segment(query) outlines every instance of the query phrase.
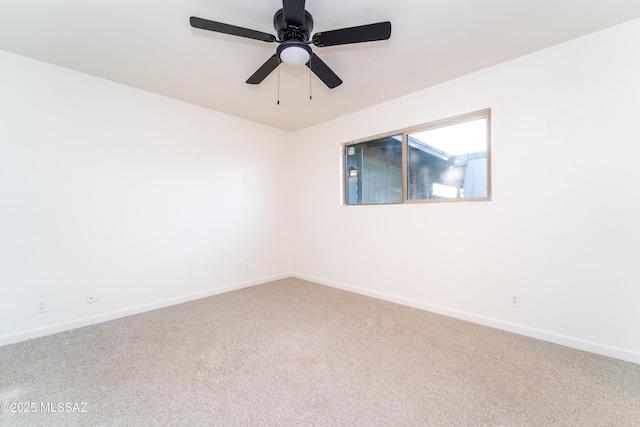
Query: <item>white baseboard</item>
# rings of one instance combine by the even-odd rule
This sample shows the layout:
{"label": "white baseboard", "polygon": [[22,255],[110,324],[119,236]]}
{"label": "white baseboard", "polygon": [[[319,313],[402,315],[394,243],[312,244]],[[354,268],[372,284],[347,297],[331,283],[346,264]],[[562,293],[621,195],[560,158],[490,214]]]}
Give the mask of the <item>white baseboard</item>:
{"label": "white baseboard", "polygon": [[187,302],[211,296],[258,285],[286,278],[293,276],[289,273],[262,278],[186,295],[126,308],[105,313],[47,326],[42,328],[34,329],[21,332],[0,337],[0,346],[2,346],[62,332],[107,321]]}
{"label": "white baseboard", "polygon": [[640,353],[633,351],[606,345],[529,327],[453,309],[429,304],[415,300],[344,284],[306,275],[293,273],[293,277],[363,295],[447,316],[498,329],[580,350],[634,363],[640,364]]}

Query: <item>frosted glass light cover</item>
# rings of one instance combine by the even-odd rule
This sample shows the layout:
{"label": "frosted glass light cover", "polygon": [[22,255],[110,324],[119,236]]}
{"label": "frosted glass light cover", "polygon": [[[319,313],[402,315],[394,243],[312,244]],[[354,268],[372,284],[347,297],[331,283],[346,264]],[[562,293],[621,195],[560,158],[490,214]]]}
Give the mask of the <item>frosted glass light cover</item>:
{"label": "frosted glass light cover", "polygon": [[292,66],[300,66],[306,64],[309,60],[310,56],[308,51],[301,47],[297,46],[291,46],[284,49],[280,54],[280,59],[285,63]]}

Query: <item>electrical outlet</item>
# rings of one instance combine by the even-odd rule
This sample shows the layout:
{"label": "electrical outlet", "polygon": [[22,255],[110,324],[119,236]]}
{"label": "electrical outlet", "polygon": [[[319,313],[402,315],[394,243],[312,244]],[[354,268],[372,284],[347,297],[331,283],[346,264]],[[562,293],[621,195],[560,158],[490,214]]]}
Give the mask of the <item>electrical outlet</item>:
{"label": "electrical outlet", "polygon": [[39,299],[41,300],[36,300],[35,305],[35,313],[38,314],[42,314],[48,312],[47,301],[46,299]]}
{"label": "electrical outlet", "polygon": [[244,272],[248,272],[249,270],[249,263],[247,262],[245,262],[243,266]]}
{"label": "electrical outlet", "polygon": [[520,308],[520,302],[521,304],[520,295],[517,293],[511,293],[510,296],[510,305],[511,307]]}

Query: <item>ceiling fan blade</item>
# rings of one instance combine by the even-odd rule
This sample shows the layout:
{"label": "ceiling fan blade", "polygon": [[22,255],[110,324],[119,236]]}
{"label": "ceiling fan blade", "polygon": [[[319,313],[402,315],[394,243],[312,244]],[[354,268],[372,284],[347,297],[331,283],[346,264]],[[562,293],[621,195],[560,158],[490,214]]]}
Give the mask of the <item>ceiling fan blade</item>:
{"label": "ceiling fan blade", "polygon": [[321,47],[375,41],[389,39],[391,34],[391,23],[387,21],[377,23],[316,33],[313,37],[314,45]]}
{"label": "ceiling fan blade", "polygon": [[343,83],[341,79],[316,55],[313,52],[309,61],[306,65],[331,89],[336,87]]}
{"label": "ceiling fan blade", "polygon": [[259,84],[272,72],[278,67],[280,61],[276,53],[267,60],[246,82],[248,84]]}
{"label": "ceiling fan blade", "polygon": [[290,25],[296,26],[298,27],[304,25],[305,15],[305,0],[283,0],[283,10],[285,22],[286,22]]}
{"label": "ceiling fan blade", "polygon": [[272,42],[276,41],[276,37],[270,34],[258,31],[235,26],[223,23],[208,20],[196,17],[190,17],[190,25],[195,28],[212,31],[220,33],[243,37],[268,42]]}

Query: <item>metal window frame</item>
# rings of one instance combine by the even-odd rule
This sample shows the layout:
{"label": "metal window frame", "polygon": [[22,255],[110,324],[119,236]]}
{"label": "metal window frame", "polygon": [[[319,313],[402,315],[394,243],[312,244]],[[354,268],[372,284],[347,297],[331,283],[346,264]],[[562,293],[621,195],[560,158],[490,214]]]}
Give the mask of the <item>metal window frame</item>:
{"label": "metal window frame", "polygon": [[[352,141],[342,145],[342,174],[343,190],[342,205],[347,206],[370,206],[429,203],[444,203],[492,201],[492,146],[491,135],[492,119],[491,108],[481,110],[433,121],[427,123]],[[487,180],[486,184],[487,192],[487,197],[469,198],[425,199],[408,199],[408,164],[409,134],[421,132],[463,123],[484,118],[487,119],[486,139],[487,143]],[[348,148],[377,140],[402,135],[402,201],[394,203],[362,204],[347,204],[348,190]]]}

